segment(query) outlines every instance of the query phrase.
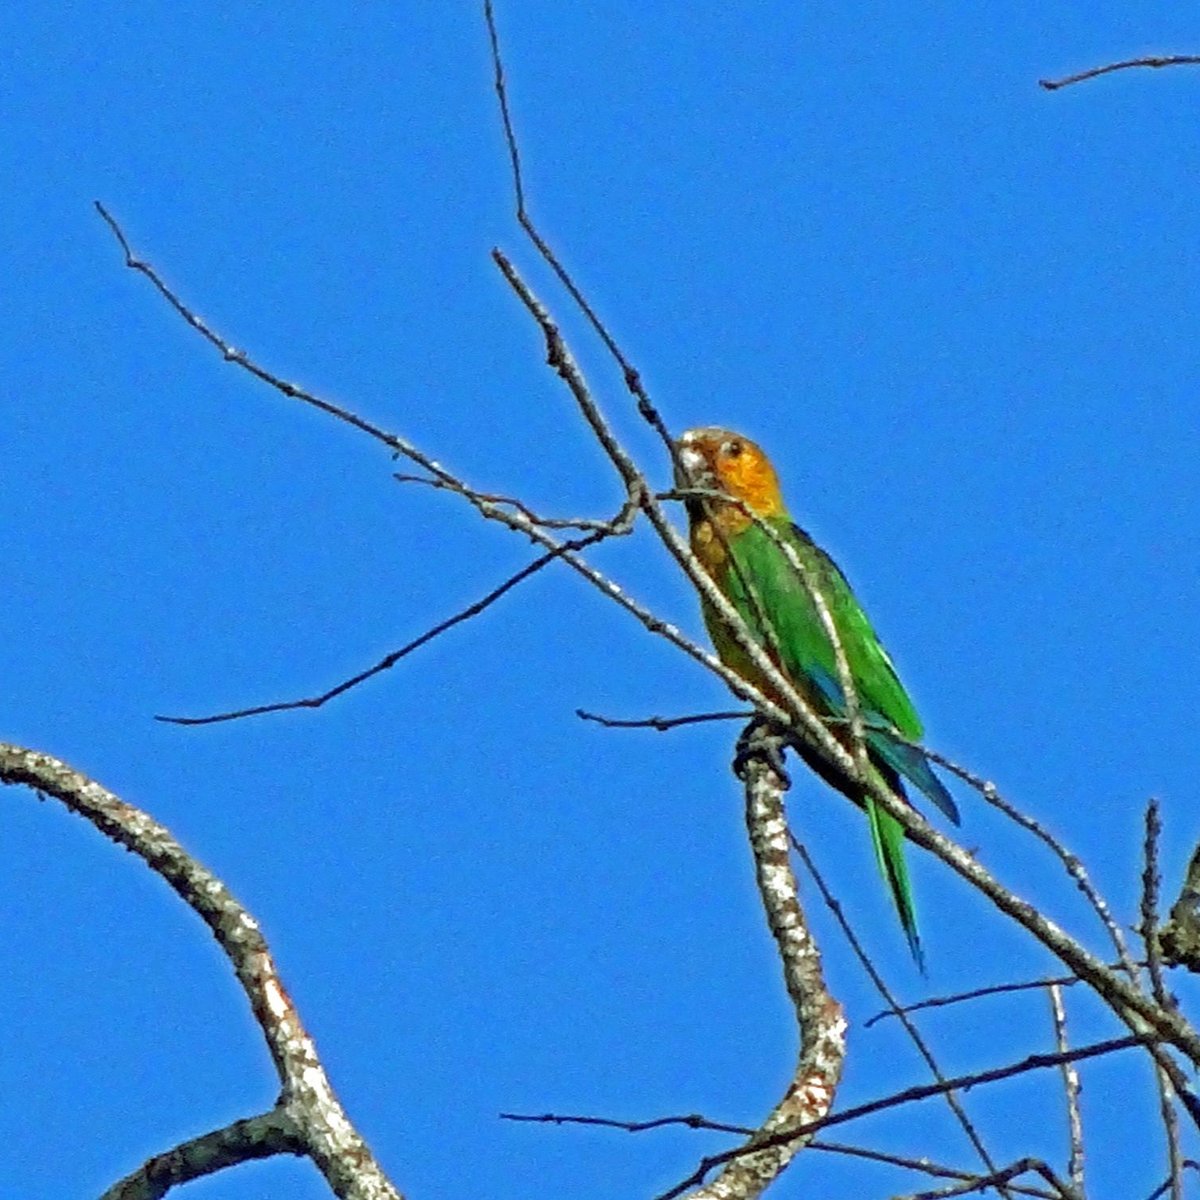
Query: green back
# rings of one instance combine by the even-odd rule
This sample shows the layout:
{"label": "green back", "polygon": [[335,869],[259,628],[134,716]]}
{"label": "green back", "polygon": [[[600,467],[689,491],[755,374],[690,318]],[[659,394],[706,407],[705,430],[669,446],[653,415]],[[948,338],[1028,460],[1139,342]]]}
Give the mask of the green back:
{"label": "green back", "polygon": [[[772,645],[764,633],[763,622],[773,631],[782,665],[788,676],[820,710],[837,717],[845,713],[833,646],[810,594],[781,549],[757,523],[731,540],[732,561],[719,585],[764,645]],[[808,569],[833,617],[864,716],[880,716],[906,739],[919,740],[923,727],[888,655],[837,565],[787,516],[772,518],[769,523],[795,550],[800,562]],[[761,617],[748,592],[752,585],[761,606]]]}

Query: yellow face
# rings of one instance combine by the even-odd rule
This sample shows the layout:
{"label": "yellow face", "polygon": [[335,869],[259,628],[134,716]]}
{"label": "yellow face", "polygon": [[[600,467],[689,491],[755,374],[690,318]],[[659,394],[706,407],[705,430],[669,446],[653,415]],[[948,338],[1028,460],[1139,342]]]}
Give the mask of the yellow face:
{"label": "yellow face", "polygon": [[766,517],[782,513],[784,509],[777,476],[773,467],[760,447],[744,436],[716,427],[701,427],[686,431],[677,442],[680,466],[688,478],[677,478],[677,484],[724,492],[742,501],[759,516]]}

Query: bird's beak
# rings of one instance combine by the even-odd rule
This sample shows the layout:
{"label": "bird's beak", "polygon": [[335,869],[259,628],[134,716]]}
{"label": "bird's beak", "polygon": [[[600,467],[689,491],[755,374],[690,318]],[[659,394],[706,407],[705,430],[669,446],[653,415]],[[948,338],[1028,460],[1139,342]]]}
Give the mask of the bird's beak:
{"label": "bird's beak", "polygon": [[677,443],[678,455],[678,468],[676,472],[676,486],[684,487],[698,484],[705,470],[705,459],[703,453],[692,445],[686,436]]}

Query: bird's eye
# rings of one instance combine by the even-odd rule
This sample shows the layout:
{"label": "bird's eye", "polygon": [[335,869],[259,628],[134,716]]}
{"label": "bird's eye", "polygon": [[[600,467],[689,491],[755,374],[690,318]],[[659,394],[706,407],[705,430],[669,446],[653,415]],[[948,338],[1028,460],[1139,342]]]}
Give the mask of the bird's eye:
{"label": "bird's eye", "polygon": [[723,445],[722,449],[726,457],[733,458],[740,456],[743,450],[743,444],[737,440],[732,440],[727,442]]}

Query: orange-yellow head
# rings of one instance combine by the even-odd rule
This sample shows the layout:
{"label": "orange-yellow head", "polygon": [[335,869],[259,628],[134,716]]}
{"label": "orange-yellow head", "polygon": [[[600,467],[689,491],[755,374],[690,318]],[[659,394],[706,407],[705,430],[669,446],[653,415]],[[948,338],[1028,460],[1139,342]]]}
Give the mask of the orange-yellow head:
{"label": "orange-yellow head", "polygon": [[[741,501],[757,516],[767,518],[785,515],[786,511],[776,473],[768,458],[758,445],[742,435],[717,427],[701,427],[686,431],[676,442],[681,470],[677,472],[677,485],[723,492]],[[750,519],[739,509],[712,499],[688,502],[689,515],[694,523],[708,511],[722,524],[728,523],[734,527],[747,525]]]}

